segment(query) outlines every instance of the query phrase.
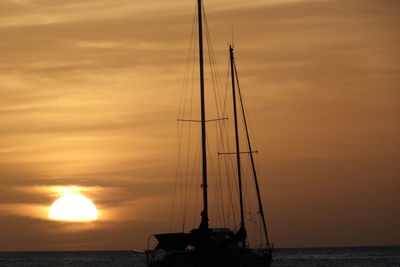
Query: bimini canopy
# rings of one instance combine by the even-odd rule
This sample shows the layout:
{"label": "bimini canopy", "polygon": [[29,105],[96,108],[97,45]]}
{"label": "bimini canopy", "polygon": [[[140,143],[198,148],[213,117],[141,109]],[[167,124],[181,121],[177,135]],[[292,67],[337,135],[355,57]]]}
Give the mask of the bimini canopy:
{"label": "bimini canopy", "polygon": [[162,249],[167,251],[174,250],[182,250],[186,249],[189,245],[192,245],[193,234],[187,233],[168,233],[164,234],[158,234],[154,235],[158,242],[157,247],[156,245],[155,249]]}

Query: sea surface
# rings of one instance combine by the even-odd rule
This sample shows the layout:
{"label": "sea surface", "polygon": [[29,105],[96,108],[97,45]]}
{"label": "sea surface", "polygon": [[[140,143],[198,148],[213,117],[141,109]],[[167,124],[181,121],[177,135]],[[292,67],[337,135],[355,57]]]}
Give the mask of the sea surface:
{"label": "sea surface", "polygon": [[[347,247],[325,248],[311,248],[279,249],[274,249],[274,257],[273,266],[277,267],[286,266],[306,267],[323,266],[338,266],[351,267],[394,266],[400,267],[400,246],[386,247]],[[134,267],[142,267],[146,266],[146,258],[144,253],[128,251],[75,251],[71,252],[0,252],[0,267],[12,267],[16,266],[20,267],[31,266],[39,267],[52,266],[83,266],[110,266],[123,267],[127,266]]]}

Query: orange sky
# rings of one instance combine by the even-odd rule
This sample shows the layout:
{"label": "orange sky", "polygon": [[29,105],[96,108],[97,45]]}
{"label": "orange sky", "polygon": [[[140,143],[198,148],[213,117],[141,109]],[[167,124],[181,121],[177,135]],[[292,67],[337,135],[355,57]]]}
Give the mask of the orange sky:
{"label": "orange sky", "polygon": [[[149,234],[168,230],[169,208],[177,154],[176,116],[195,1],[79,0],[2,0],[0,7],[0,250],[145,249]],[[205,1],[214,47],[222,74],[226,69],[226,43],[231,41],[231,29],[233,25],[237,62],[260,155],[262,185],[272,240],[276,247],[375,245],[399,245],[400,235],[400,176],[399,163],[400,153],[400,92],[400,33],[400,3],[395,0],[284,0],[260,0],[238,1]],[[82,192],[96,203],[100,212],[100,220],[92,224],[58,223],[47,219],[47,209],[58,197],[58,187],[80,185]]]}

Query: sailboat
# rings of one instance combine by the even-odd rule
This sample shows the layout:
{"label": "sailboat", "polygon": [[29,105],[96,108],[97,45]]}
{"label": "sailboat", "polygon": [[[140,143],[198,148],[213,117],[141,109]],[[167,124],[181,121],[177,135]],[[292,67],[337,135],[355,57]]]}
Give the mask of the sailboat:
{"label": "sailboat", "polygon": [[[202,0],[197,0],[198,38],[199,51],[198,60],[199,64],[200,98],[200,109],[201,119],[197,122],[201,122],[201,164],[202,182],[201,186],[203,198],[201,216],[199,226],[189,232],[182,232],[155,234],[155,238],[158,242],[154,249],[146,250],[147,264],[150,267],[248,267],[266,267],[271,265],[272,257],[272,248],[269,242],[265,217],[262,204],[258,181],[249,134],[235,62],[233,45],[229,45],[230,74],[232,94],[232,102],[235,133],[235,143],[236,151],[220,154],[232,154],[236,156],[237,181],[240,210],[240,226],[236,229],[230,229],[225,227],[211,228],[209,224],[209,207],[207,158],[206,125],[207,120],[205,111],[206,107],[204,69],[203,32],[203,5]],[[248,246],[243,194],[241,155],[245,153],[249,155],[257,199],[258,213],[261,218],[261,223],[266,242],[266,249],[258,250],[252,249]],[[240,151],[238,124],[238,112],[241,112],[245,131],[246,151]]]}

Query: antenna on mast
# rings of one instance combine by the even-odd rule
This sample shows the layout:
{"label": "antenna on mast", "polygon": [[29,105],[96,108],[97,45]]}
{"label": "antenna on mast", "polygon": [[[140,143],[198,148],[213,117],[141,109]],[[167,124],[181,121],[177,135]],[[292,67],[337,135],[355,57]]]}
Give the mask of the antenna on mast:
{"label": "antenna on mast", "polygon": [[235,26],[231,25],[231,44],[234,49],[234,27]]}

